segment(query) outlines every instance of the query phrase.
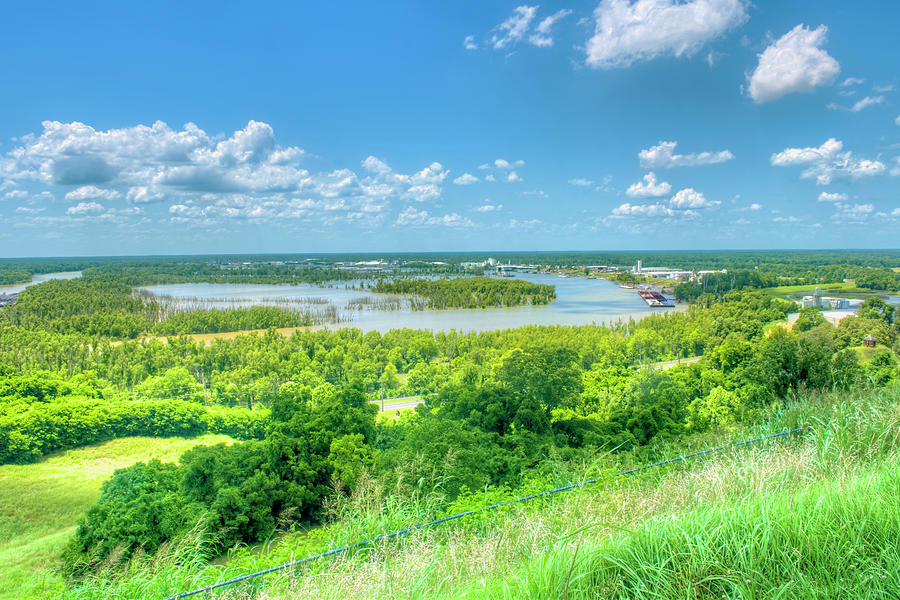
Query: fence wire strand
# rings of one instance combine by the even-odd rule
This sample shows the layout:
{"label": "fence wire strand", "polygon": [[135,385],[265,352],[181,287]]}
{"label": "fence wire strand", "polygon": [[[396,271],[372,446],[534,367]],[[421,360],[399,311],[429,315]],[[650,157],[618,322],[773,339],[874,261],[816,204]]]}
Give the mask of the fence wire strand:
{"label": "fence wire strand", "polygon": [[[177,600],[209,592],[244,581],[287,569],[322,558],[344,553],[351,550],[403,535],[479,513],[491,511],[501,507],[563,492],[598,483],[601,479],[593,478],[514,499],[498,502],[477,510],[469,510],[383,534],[265,569],[164,598],[163,600]],[[630,476],[642,471],[693,458],[776,438],[787,436],[801,432],[805,427],[801,426],[796,428],[691,453],[617,472],[612,477]]]}

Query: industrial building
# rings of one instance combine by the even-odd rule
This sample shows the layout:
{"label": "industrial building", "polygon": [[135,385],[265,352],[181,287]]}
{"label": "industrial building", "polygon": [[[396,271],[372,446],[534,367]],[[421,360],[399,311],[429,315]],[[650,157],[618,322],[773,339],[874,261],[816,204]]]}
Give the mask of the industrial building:
{"label": "industrial building", "polygon": [[836,297],[824,297],[817,286],[812,295],[804,296],[801,301],[801,306],[822,309],[839,310],[851,308],[852,305],[861,303],[861,301],[852,301],[851,299]]}

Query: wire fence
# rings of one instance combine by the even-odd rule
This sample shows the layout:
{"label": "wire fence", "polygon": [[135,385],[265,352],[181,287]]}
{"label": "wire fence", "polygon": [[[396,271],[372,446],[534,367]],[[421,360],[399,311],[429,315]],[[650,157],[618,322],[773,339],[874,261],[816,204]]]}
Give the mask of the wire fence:
{"label": "wire fence", "polygon": [[[210,592],[214,590],[294,567],[306,563],[374,544],[384,540],[402,536],[412,532],[442,524],[476,514],[490,511],[512,504],[552,495],[591,485],[599,482],[601,478],[593,478],[582,481],[509,500],[498,502],[476,510],[469,510],[383,534],[282,564],[167,597],[163,600],[176,600]],[[691,453],[617,472],[612,477],[630,476],[642,471],[701,456],[795,434],[800,432],[806,427],[802,426],[796,428]]]}

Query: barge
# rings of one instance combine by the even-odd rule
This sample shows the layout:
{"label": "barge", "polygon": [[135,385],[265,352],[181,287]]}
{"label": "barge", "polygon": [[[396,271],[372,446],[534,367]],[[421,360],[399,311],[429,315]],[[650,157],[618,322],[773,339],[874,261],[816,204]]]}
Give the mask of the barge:
{"label": "barge", "polygon": [[675,303],[658,292],[649,290],[639,290],[638,293],[642,299],[646,302],[649,307],[654,308],[671,308],[675,307]]}

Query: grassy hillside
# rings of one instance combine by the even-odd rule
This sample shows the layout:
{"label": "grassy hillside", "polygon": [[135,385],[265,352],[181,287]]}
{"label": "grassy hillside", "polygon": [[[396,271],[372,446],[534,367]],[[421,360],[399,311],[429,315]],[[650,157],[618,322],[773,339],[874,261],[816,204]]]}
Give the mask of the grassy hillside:
{"label": "grassy hillside", "polygon": [[155,459],[175,462],[184,451],[198,444],[211,444],[231,440],[226,435],[208,435],[192,439],[174,438],[125,438],[51,455],[31,465],[0,465],[0,561],[0,600],[41,595],[42,591],[59,585],[60,581],[54,570],[60,552],[76,528],[77,520],[99,496],[101,484],[117,469],[129,466],[135,462]]}
{"label": "grassy hillside", "polygon": [[[800,400],[775,414],[769,422],[748,430],[720,432],[718,437],[695,442],[694,447],[784,429],[805,422],[809,427],[804,434],[622,478],[609,476],[636,459],[631,455],[607,456],[556,475],[561,481],[576,472],[588,476],[607,475],[600,484],[569,493],[460,520],[345,556],[276,574],[222,591],[223,598],[596,598],[890,598],[900,593],[900,498],[896,493],[900,482],[900,387],[871,392]],[[206,565],[198,560],[177,564],[166,557],[191,558],[190,547],[169,551],[163,558],[135,563],[127,573],[108,573],[69,591],[68,598],[163,597],[416,522],[431,516],[427,493],[419,505],[397,504],[382,490],[370,490],[332,509],[343,517],[338,524],[288,536],[264,549],[232,551],[226,564]],[[441,514],[491,503],[517,492],[494,492],[490,498],[465,497]],[[660,455],[677,454],[683,447],[657,447]],[[554,483],[552,474],[540,484]]]}

